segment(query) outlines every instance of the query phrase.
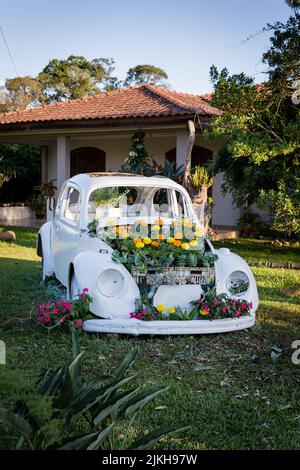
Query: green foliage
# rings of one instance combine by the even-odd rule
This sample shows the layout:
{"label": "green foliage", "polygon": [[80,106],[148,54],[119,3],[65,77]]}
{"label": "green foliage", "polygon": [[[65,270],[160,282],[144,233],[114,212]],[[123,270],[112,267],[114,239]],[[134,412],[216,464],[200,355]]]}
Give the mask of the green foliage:
{"label": "green foliage", "polygon": [[[228,70],[224,69],[219,72],[214,65],[211,69],[211,77],[214,87],[213,104],[223,110],[222,115],[215,117],[206,133],[209,138],[222,140],[226,143],[210,166],[212,173],[225,172],[223,191],[232,191],[236,204],[249,206],[260,199],[273,207],[274,220],[273,227],[276,231],[297,234],[297,207],[299,203],[299,187],[300,183],[299,166],[300,148],[299,144],[300,126],[300,111],[295,99],[294,82],[299,78],[300,16],[297,8],[293,8],[293,14],[284,25],[278,22],[265,28],[272,32],[270,49],[263,55],[263,61],[268,67],[268,82],[258,86],[254,84],[253,80],[242,73],[230,76]],[[284,195],[284,191],[287,192],[288,202]],[[278,216],[286,211],[286,216]],[[274,204],[276,199],[276,209]]]}
{"label": "green foliage", "polygon": [[131,148],[128,154],[124,159],[123,163],[121,167],[121,171],[129,173],[133,173],[142,174],[145,168],[150,167],[151,165],[148,153],[145,148],[145,143],[144,141],[145,137],[145,133],[141,131],[134,133],[131,139]]}
{"label": "green foliage", "polygon": [[0,175],[0,202],[17,202],[24,201],[32,194],[34,186],[39,183],[41,174],[40,167],[41,155],[40,147],[35,145],[5,144],[0,144]]}
{"label": "green foliage", "polygon": [[129,69],[124,83],[125,86],[139,85],[140,84],[147,83],[153,85],[165,86],[165,81],[168,77],[167,73],[163,69],[150,65],[138,65],[134,67]]}
{"label": "green foliage", "polygon": [[[113,430],[129,417],[133,417],[148,403],[166,391],[169,387],[159,386],[144,387],[139,385],[128,389],[128,385],[136,376],[129,371],[137,356],[137,351],[132,351],[127,354],[114,375],[104,375],[85,380],[81,373],[81,364],[83,352],[80,352],[80,347],[77,335],[73,332],[73,357],[71,362],[56,369],[48,371],[40,381],[36,396],[32,403],[21,400],[15,403],[13,410],[0,408],[0,422],[3,426],[3,430],[11,443],[11,448],[37,450],[89,450],[110,449],[114,448],[114,435]],[[159,429],[130,444],[130,449],[145,448],[167,434],[178,432],[189,428],[175,426],[164,429]],[[74,423],[83,418],[81,429],[86,429],[82,434],[74,434]],[[124,447],[128,444],[125,439]]]}
{"label": "green foliage", "polygon": [[205,167],[197,166],[196,166],[193,173],[191,174],[191,178],[194,188],[200,188],[204,185],[208,188],[212,186],[213,182],[213,178],[209,175],[208,171]]}

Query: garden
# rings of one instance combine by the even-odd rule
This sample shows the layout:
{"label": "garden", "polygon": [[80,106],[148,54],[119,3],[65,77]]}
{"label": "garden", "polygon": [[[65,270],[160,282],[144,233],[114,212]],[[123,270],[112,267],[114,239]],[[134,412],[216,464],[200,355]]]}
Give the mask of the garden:
{"label": "garden", "polygon": [[[123,409],[124,417],[115,424],[106,440],[96,439],[89,430],[86,417],[81,415],[79,406],[71,425],[64,422],[64,436],[57,428],[58,416],[54,415],[50,400],[47,405],[36,392],[37,384],[50,370],[60,373],[58,367],[72,364],[72,335],[57,328],[47,329],[36,324],[37,305],[59,301],[64,294],[58,283],[50,282],[46,288],[41,282],[41,263],[35,252],[37,233],[35,229],[12,228],[18,236],[14,243],[1,242],[0,247],[2,276],[0,290],[1,308],[0,337],[6,346],[6,366],[1,366],[1,407],[11,409],[21,398],[47,426],[53,441],[37,438],[23,442],[16,430],[8,432],[5,427],[1,428],[1,448],[8,448],[44,448],[58,441],[60,446],[69,445],[76,436],[88,434],[90,448],[123,449],[146,445],[145,437],[157,449],[300,449],[299,420],[300,413],[299,366],[292,363],[293,341],[300,339],[300,274],[298,270],[262,267],[253,267],[259,291],[260,303],[255,326],[250,329],[226,334],[164,337],[147,336],[138,338],[127,336],[91,334],[82,332],[79,336],[80,346],[81,384],[91,383],[109,376],[113,382],[125,380],[115,398],[120,400],[122,395],[130,401],[132,413]],[[297,244],[286,246],[273,246],[269,240],[250,238],[215,243],[216,248],[227,246],[245,258],[247,262],[257,261],[300,262],[300,251]],[[110,424],[106,407],[93,411],[99,422],[103,419],[107,428]],[[120,363],[127,357],[123,375],[131,364],[130,375],[119,377]],[[163,428],[165,435],[152,434]],[[87,297],[81,302],[86,305]]]}

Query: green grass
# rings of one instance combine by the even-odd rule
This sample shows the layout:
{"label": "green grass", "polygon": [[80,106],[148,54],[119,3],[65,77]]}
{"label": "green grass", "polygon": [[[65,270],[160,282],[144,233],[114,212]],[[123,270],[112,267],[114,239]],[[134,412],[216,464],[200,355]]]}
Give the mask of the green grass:
{"label": "green grass", "polygon": [[291,246],[281,246],[279,247],[270,245],[272,240],[247,238],[241,237],[241,238],[229,240],[225,240],[221,242],[212,242],[216,248],[227,247],[232,251],[238,254],[251,263],[260,261],[265,262],[273,261],[274,262],[300,262],[300,251],[299,247]]}
{"label": "green grass", "polygon": [[[89,375],[114,369],[127,351],[139,347],[139,358],[135,365],[137,383],[162,383],[170,386],[170,390],[153,404],[149,404],[134,421],[132,433],[136,435],[162,425],[187,423],[193,425],[192,430],[160,443],[155,448],[175,449],[300,449],[299,425],[300,421],[300,367],[291,363],[291,342],[300,338],[300,272],[292,270],[255,268],[254,272],[257,282],[261,301],[256,324],[251,330],[208,336],[166,337],[138,337],[84,334],[81,339],[84,356],[84,371]],[[11,244],[0,242],[0,267],[1,271],[0,294],[0,338],[6,342],[7,352],[7,367],[21,371],[29,376],[35,376],[45,368],[56,366],[69,357],[71,338],[60,332],[45,334],[30,321],[21,321],[29,317],[35,305],[47,299],[50,294],[40,282],[40,260],[35,254],[36,230],[17,228],[17,242]],[[295,261],[300,259],[299,249],[283,248],[278,250],[252,239],[223,243],[249,260],[269,260]],[[271,358],[272,346],[283,347],[283,353],[276,361]]]}

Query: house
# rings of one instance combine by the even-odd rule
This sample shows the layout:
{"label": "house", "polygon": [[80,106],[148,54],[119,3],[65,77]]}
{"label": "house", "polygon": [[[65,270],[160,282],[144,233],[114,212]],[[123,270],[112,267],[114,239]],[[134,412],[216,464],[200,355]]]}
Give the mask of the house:
{"label": "house", "polygon": [[[177,167],[185,163],[188,135],[187,123],[189,119],[195,120],[197,131],[192,156],[192,165],[201,164],[214,157],[219,145],[205,140],[202,134],[203,129],[207,126],[212,116],[218,115],[220,111],[212,106],[206,96],[199,96],[181,93],[147,84],[138,86],[48,105],[36,108],[0,114],[0,143],[39,144],[42,149],[42,181],[46,182],[56,178],[58,189],[64,180],[77,173],[96,171],[118,171],[130,147],[130,139],[134,132],[142,130],[146,133],[145,144],[150,156],[162,165],[166,159],[176,162]],[[214,203],[212,218],[213,226],[228,227],[236,226],[236,222],[242,211],[234,207],[230,193],[224,197],[221,190],[222,174],[215,176],[212,192]]]}

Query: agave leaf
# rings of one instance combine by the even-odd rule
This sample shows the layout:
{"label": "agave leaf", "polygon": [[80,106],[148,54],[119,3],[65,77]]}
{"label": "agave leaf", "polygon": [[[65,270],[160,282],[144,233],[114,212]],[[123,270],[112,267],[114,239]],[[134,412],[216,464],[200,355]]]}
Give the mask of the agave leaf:
{"label": "agave leaf", "polygon": [[70,364],[69,369],[72,369],[71,373],[74,386],[76,390],[78,389],[82,382],[81,379],[81,357],[83,353],[81,353],[80,347],[80,343],[78,334],[74,331],[72,333],[72,349],[73,361],[71,365]]}
{"label": "agave leaf", "polygon": [[60,390],[60,394],[57,400],[55,400],[55,407],[59,409],[65,409],[70,406],[74,397],[74,392],[72,379],[68,366],[64,366],[63,368],[64,372],[63,379],[61,383]]}
{"label": "agave leaf", "polygon": [[48,395],[46,396],[54,395],[60,386],[63,379],[64,372],[62,367],[59,368],[51,372],[45,383],[44,383],[39,387],[38,392],[42,395]]}
{"label": "agave leaf", "polygon": [[8,410],[0,408],[0,421],[16,431],[18,433],[23,436],[28,440],[30,440],[33,434],[33,432],[32,428],[26,419],[19,415]]}
{"label": "agave leaf", "polygon": [[101,445],[110,433],[115,425],[115,422],[110,423],[107,427],[100,431],[96,440],[87,446],[86,450],[98,450]]}
{"label": "agave leaf", "polygon": [[137,393],[137,391],[142,387],[138,387],[125,392],[124,393],[113,398],[105,403],[105,405],[98,408],[97,413],[98,414],[94,415],[93,422],[95,426],[99,425],[103,420],[110,416],[118,410],[118,408]]}
{"label": "agave leaf", "polygon": [[91,433],[85,434],[73,440],[67,442],[62,446],[57,449],[58,450],[84,450],[99,433],[98,432],[95,432]]}
{"label": "agave leaf", "polygon": [[138,349],[131,351],[128,353],[126,355],[119,367],[115,375],[115,379],[118,380],[119,380],[124,377],[124,376],[134,362],[138,354]]}
{"label": "agave leaf", "polygon": [[133,442],[127,450],[143,450],[148,447],[156,443],[158,440],[171,434],[178,433],[187,430],[191,428],[191,426],[187,426],[181,427],[170,426],[170,427],[161,428],[153,431],[148,434],[144,436],[140,439]]}
{"label": "agave leaf", "polygon": [[130,414],[134,413],[139,410],[145,405],[159,395],[169,389],[169,387],[161,386],[154,386],[143,391],[138,394],[125,405],[120,412],[117,417],[117,419],[121,419],[123,416],[127,416]]}
{"label": "agave leaf", "polygon": [[72,386],[75,393],[80,387],[81,383],[81,375],[80,377],[81,371],[81,358],[84,353],[82,352],[77,355],[69,366],[68,368],[70,376],[72,382]]}
{"label": "agave leaf", "polygon": [[67,421],[70,422],[73,417],[77,415],[82,414],[89,409],[94,405],[102,400],[106,398],[114,391],[126,383],[134,377],[130,376],[119,381],[115,381],[96,390],[92,390],[79,399],[75,398],[74,402],[70,405],[70,410],[67,417]]}

